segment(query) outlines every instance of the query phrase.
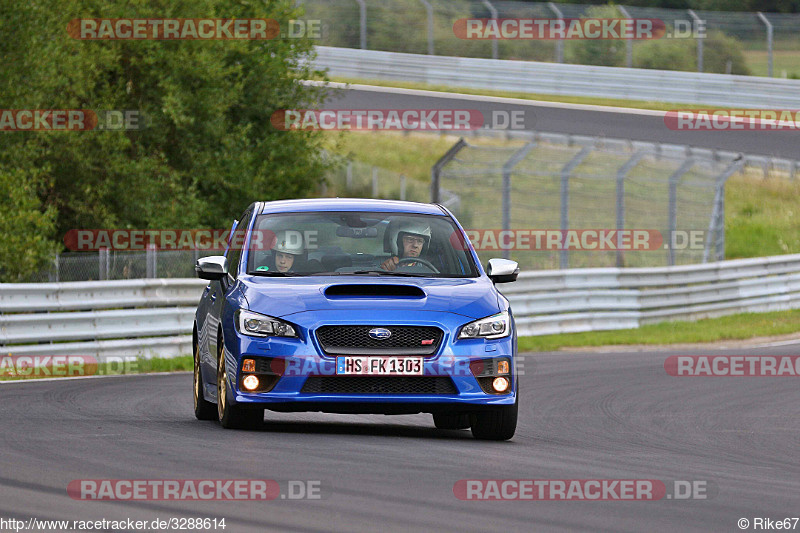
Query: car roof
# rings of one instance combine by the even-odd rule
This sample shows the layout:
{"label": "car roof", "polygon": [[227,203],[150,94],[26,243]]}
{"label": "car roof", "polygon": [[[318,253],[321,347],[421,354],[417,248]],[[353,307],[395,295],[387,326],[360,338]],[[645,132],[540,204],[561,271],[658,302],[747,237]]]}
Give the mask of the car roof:
{"label": "car roof", "polygon": [[279,200],[281,201],[262,202],[259,212],[263,214],[268,213],[303,212],[328,211],[361,211],[410,213],[446,216],[443,210],[439,205],[404,201],[355,198],[317,198],[313,199]]}

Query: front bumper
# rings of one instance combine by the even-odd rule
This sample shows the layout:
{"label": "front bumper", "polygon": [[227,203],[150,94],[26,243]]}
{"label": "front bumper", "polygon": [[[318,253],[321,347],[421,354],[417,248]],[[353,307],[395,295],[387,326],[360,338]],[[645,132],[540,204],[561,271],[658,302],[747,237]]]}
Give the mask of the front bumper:
{"label": "front bumper", "polygon": [[[319,392],[319,387],[306,387],[308,379],[322,380],[375,379],[392,380],[393,376],[367,377],[336,376],[336,356],[324,354],[313,333],[320,325],[365,323],[362,317],[345,317],[318,313],[310,325],[298,324],[298,339],[249,337],[232,330],[233,337],[226,335],[226,350],[234,402],[242,407],[264,408],[277,411],[309,411],[395,414],[425,412],[465,412],[512,404],[516,402],[517,378],[515,370],[516,336],[512,321],[512,335],[499,339],[454,339],[460,327],[472,319],[458,315],[437,313],[417,313],[413,322],[406,313],[381,312],[381,321],[372,316],[369,322],[375,326],[410,325],[432,325],[443,329],[444,336],[437,352],[424,358],[424,379],[446,380],[451,386],[433,393],[394,393],[383,391],[378,393],[348,392],[346,386],[338,388],[337,392]],[[476,377],[476,361],[494,361],[502,359],[509,360],[511,384],[506,394],[486,393]],[[278,375],[267,392],[246,392],[242,386],[242,361],[245,357],[259,360],[258,369],[271,368]]]}

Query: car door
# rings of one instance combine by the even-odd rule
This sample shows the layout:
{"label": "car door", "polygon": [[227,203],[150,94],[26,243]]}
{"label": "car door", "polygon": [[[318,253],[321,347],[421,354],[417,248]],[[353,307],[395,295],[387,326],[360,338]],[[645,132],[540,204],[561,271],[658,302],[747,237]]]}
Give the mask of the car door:
{"label": "car door", "polygon": [[[216,281],[210,281],[205,299],[205,318],[202,325],[203,333],[200,337],[204,342],[205,349],[201,351],[201,369],[206,383],[215,383],[217,370],[218,338],[220,329],[225,329],[222,323],[227,298],[236,285],[236,280],[238,276],[240,260],[242,256],[241,242],[234,238],[230,238],[225,255],[228,260],[228,276]],[[231,237],[235,231],[240,231],[247,228],[252,217],[252,208],[248,208],[238,223],[234,221],[231,230]],[[216,388],[214,388],[212,396],[215,396]]]}

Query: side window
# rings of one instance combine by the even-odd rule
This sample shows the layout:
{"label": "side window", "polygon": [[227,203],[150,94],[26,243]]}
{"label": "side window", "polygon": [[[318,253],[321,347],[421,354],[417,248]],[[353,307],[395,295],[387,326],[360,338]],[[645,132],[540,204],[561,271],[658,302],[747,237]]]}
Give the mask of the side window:
{"label": "side window", "polygon": [[242,252],[242,247],[244,246],[245,232],[250,223],[252,211],[248,211],[243,214],[231,240],[226,256],[228,261],[229,278],[234,281],[238,276],[238,267]]}

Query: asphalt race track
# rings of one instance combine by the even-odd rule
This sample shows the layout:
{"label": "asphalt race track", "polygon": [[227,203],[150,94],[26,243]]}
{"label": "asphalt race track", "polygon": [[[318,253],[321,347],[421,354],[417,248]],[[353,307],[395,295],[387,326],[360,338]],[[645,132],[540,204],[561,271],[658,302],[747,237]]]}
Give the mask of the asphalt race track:
{"label": "asphalt race track", "polygon": [[366,90],[359,88],[334,90],[325,107],[331,109],[467,109],[481,111],[486,121],[491,121],[492,111],[502,111],[508,113],[515,111],[524,113],[524,128],[550,132],[597,136],[686,145],[714,149],[792,159],[797,157],[797,148],[800,143],[800,131],[673,131],[664,124],[664,112],[633,110],[597,110],[597,106],[586,106],[463,95],[456,97],[443,93],[377,87]]}
{"label": "asphalt race track", "polygon": [[[468,431],[436,431],[429,415],[391,417],[379,416],[266,413],[264,427],[257,431],[222,430],[216,423],[196,421],[192,413],[190,373],[0,384],[3,430],[0,440],[0,517],[17,519],[146,520],[186,517],[226,518],[226,532],[305,531],[736,531],[739,518],[782,518],[800,516],[800,405],[796,377],[670,377],[663,367],[666,356],[683,352],[666,352],[525,354],[518,433],[512,441],[499,443],[474,441]],[[453,486],[460,479],[640,479],[705,481],[715,494],[706,500],[610,501],[461,501],[454,496]],[[274,479],[284,488],[290,479],[322,481],[322,500],[222,501],[84,501],[71,499],[65,491],[71,480],[87,479]],[[687,353],[691,354],[795,355],[799,344],[782,346]]]}

